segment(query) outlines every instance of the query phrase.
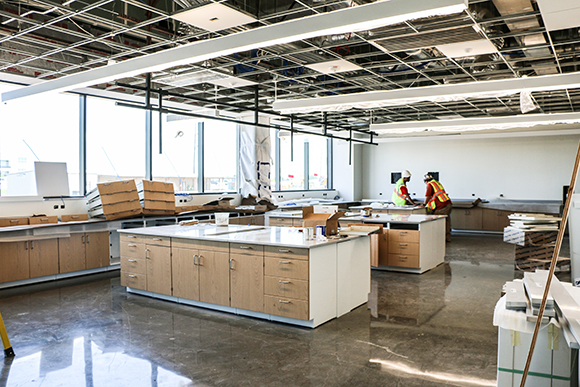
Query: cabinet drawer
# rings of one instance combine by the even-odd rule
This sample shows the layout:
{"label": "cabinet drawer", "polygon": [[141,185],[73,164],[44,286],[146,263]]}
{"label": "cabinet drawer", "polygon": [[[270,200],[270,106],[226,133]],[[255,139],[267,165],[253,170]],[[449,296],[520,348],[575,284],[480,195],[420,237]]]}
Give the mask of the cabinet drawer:
{"label": "cabinet drawer", "polygon": [[303,300],[308,300],[309,292],[309,282],[307,281],[288,278],[284,278],[265,276],[264,279],[264,293],[268,295],[298,299]]}
{"label": "cabinet drawer", "polygon": [[303,320],[309,320],[308,305],[308,301],[292,299],[293,298],[288,298],[272,296],[265,296],[264,299],[265,308],[264,313]]}
{"label": "cabinet drawer", "polygon": [[289,226],[287,227],[293,226],[293,220],[292,218],[276,217],[270,217],[269,220],[269,225],[272,226]]}
{"label": "cabinet drawer", "polygon": [[29,219],[27,218],[0,218],[0,227],[15,226],[24,225],[28,225],[29,223]]}
{"label": "cabinet drawer", "polygon": [[410,242],[419,243],[419,231],[415,230],[405,230],[389,229],[388,232],[389,244],[393,243],[406,242]]}
{"label": "cabinet drawer", "polygon": [[264,256],[269,257],[287,258],[294,259],[308,260],[309,256],[309,249],[301,248],[280,247],[274,246],[264,246]]}
{"label": "cabinet drawer", "polygon": [[143,239],[144,243],[149,244],[147,245],[167,246],[171,246],[171,238],[167,237],[146,237],[144,238]]}
{"label": "cabinet drawer", "polygon": [[124,257],[137,258],[145,258],[145,244],[130,240],[131,241],[124,241],[122,240],[120,244],[120,255]]}
{"label": "cabinet drawer", "polygon": [[236,254],[257,255],[263,255],[264,246],[241,243],[230,243],[230,254]]}
{"label": "cabinet drawer", "polygon": [[420,268],[419,261],[419,255],[415,255],[393,254],[389,254],[387,263],[389,266],[393,266],[413,268]]}
{"label": "cabinet drawer", "polygon": [[292,225],[295,227],[303,227],[303,219],[292,219]]}
{"label": "cabinet drawer", "polygon": [[138,258],[122,256],[121,259],[121,270],[132,273],[141,274],[146,274],[146,260]]}
{"label": "cabinet drawer", "polygon": [[419,255],[419,243],[407,242],[402,242],[401,241],[394,243],[390,243],[388,246],[388,252],[393,254],[414,255]]}
{"label": "cabinet drawer", "polygon": [[129,272],[121,271],[121,285],[124,286],[144,290],[146,290],[147,280],[147,276],[144,274],[133,273]]}
{"label": "cabinet drawer", "polygon": [[264,257],[265,265],[265,275],[275,277],[280,277],[304,280],[309,280],[309,261],[280,258]]}

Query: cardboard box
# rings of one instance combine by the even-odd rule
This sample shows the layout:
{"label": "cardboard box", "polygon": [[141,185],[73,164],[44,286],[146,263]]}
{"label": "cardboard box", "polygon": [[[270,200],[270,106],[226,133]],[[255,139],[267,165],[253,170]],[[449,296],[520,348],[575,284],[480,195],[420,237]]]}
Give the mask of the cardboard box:
{"label": "cardboard box", "polygon": [[[303,223],[303,227],[311,227],[316,228],[316,226],[326,226],[326,236],[334,235],[338,233],[338,219],[343,216],[346,212],[322,213],[317,213],[313,211],[315,207],[311,206],[307,207],[303,207],[303,217],[302,215]],[[327,206],[319,206],[322,207],[329,207]]]}
{"label": "cardboard box", "polygon": [[158,193],[166,193],[174,195],[174,187],[173,183],[154,181],[147,180],[143,180],[137,185],[138,191],[145,191],[151,193],[155,192]]}
{"label": "cardboard box", "polygon": [[144,216],[145,215],[171,215],[175,214],[176,210],[174,188],[173,184],[164,182],[144,180],[137,184],[138,193]]}
{"label": "cardboard box", "polygon": [[61,217],[61,221],[63,222],[80,221],[84,221],[88,220],[88,214],[78,214],[76,215],[62,215]]}
{"label": "cardboard box", "polygon": [[58,223],[58,216],[32,216],[34,217],[29,217],[29,223],[30,225],[41,224],[45,224]]}
{"label": "cardboard box", "polygon": [[175,212],[178,214],[179,214],[186,212],[201,210],[202,206],[196,205],[191,205],[189,206],[176,206]]}
{"label": "cardboard box", "polygon": [[142,210],[136,185],[134,180],[109,182],[97,184],[97,187],[87,194],[87,198],[88,212],[91,217],[104,217],[108,220],[120,219],[126,217],[136,216],[142,214]]}
{"label": "cardboard box", "polygon": [[28,225],[29,223],[29,219],[28,217],[20,218],[15,217],[13,218],[0,218],[0,227],[17,226],[24,225]]}
{"label": "cardboard box", "polygon": [[533,231],[525,230],[514,227],[505,227],[504,229],[503,238],[504,242],[518,245],[519,246],[534,246],[552,244],[556,242],[558,231]]}

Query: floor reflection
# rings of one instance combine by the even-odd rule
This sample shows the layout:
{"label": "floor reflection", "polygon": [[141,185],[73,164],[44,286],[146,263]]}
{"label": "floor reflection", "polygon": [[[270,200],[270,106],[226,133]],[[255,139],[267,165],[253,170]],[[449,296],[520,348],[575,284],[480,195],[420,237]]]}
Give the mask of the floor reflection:
{"label": "floor reflection", "polygon": [[376,271],[372,272],[372,290],[368,304],[312,330],[165,302],[127,293],[119,283],[118,272],[38,286],[0,291],[0,306],[16,355],[15,359],[5,359],[0,369],[0,387],[13,386],[234,386],[394,386],[415,387],[460,385],[465,386],[492,386],[496,381],[497,332],[492,323],[493,308],[499,297],[502,284],[514,277],[512,256],[493,255],[493,248],[502,251],[501,238],[488,239],[470,256],[471,239],[462,240],[458,236],[447,249],[450,257],[461,256],[465,259],[450,259],[444,264],[422,275]]}

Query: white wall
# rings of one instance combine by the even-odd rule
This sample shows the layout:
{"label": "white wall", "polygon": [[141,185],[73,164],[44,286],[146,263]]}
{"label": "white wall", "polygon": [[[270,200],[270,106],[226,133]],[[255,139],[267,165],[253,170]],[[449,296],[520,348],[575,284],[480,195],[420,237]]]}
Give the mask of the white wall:
{"label": "white wall", "polygon": [[342,198],[348,201],[360,200],[362,198],[363,186],[363,178],[362,161],[363,147],[372,147],[368,145],[353,145],[352,152],[351,165],[349,165],[349,143],[342,140],[333,140],[333,188],[337,190]]}
{"label": "white wall", "polygon": [[416,193],[418,197],[424,197],[425,187],[421,177],[428,171],[439,172],[441,182],[452,199],[470,199],[474,196],[489,200],[498,199],[503,193],[503,199],[524,200],[562,200],[562,187],[569,184],[580,139],[580,135],[562,135],[556,136],[486,138],[468,139],[425,139],[382,143],[378,146],[365,146],[362,159],[363,175],[363,198],[373,199],[390,200],[394,185],[390,184],[390,173],[409,169],[413,176],[408,186],[411,193]]}

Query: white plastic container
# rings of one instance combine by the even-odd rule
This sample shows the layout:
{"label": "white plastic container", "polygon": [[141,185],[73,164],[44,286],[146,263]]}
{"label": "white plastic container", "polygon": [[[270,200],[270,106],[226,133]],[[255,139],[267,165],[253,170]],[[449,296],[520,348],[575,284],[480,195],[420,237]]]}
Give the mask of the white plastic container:
{"label": "white plastic container", "polygon": [[229,213],[225,212],[226,213],[214,213],[216,226],[228,226],[229,220]]}

